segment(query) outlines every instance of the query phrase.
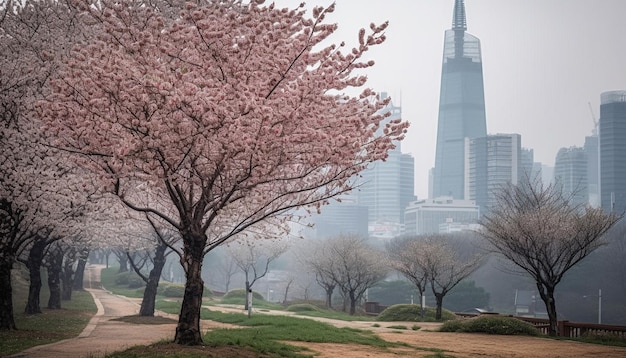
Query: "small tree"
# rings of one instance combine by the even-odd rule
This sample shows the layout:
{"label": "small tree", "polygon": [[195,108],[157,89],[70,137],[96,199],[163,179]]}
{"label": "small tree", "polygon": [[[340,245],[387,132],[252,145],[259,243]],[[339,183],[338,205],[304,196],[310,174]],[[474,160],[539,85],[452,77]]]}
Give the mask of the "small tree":
{"label": "small tree", "polygon": [[237,267],[242,270],[245,276],[245,286],[246,296],[245,309],[248,310],[251,304],[249,293],[255,283],[269,272],[270,264],[286,251],[288,247],[284,242],[262,242],[259,240],[255,243],[243,241],[229,244],[228,249],[233,260]]}
{"label": "small tree", "polygon": [[500,254],[531,275],[535,282],[541,298],[545,304],[550,323],[549,332],[551,336],[558,335],[556,302],[554,295],[555,289],[567,271],[605,243],[602,237],[622,216],[612,213],[608,214],[599,208],[572,206],[571,196],[564,195],[557,183],[544,187],[540,180],[523,180],[519,185],[509,184],[496,192],[497,204],[481,219],[482,229],[480,233],[491,245],[494,251]]}
{"label": "small tree", "polygon": [[421,294],[429,283],[436,300],[436,319],[441,319],[444,298],[457,284],[470,275],[480,266],[481,260],[478,255],[462,254],[460,246],[461,240],[471,240],[465,235],[431,235],[402,239],[389,245],[388,249],[394,259],[392,265],[416,286]]}
{"label": "small tree", "polygon": [[419,297],[422,318],[424,315],[424,309],[421,298],[424,294],[428,283],[428,274],[425,270],[425,266],[418,261],[422,258],[422,250],[419,242],[414,238],[397,238],[387,243],[386,248],[390,259],[391,267],[399,272],[413,284],[419,293]]}
{"label": "small tree", "polygon": [[325,277],[331,277],[349,301],[350,305],[349,313],[353,316],[356,312],[356,305],[362,298],[366,290],[385,278],[388,271],[388,266],[384,254],[368,246],[363,238],[352,235],[343,235],[327,240],[324,244],[326,247],[326,258],[321,259],[324,264],[321,267]]}

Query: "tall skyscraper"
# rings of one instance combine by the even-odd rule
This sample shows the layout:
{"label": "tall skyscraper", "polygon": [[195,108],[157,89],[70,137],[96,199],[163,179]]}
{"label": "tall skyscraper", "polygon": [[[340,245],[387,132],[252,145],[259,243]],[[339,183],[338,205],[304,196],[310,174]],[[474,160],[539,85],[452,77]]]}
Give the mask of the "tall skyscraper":
{"label": "tall skyscraper", "polygon": [[593,207],[600,207],[599,188],[599,147],[597,129],[594,128],[592,135],[585,137],[584,150],[587,156],[587,180],[588,186],[589,204]]}
{"label": "tall skyscraper", "polygon": [[452,28],[445,31],[440,96],[437,142],[435,163],[433,177],[433,197],[450,196],[456,199],[463,199],[465,195],[464,190],[464,138],[472,138],[487,137],[486,124],[483,75],[480,42],[478,38],[466,32],[467,26],[465,8],[463,0],[455,0]]}
{"label": "tall skyscraper", "polygon": [[626,210],[626,90],[602,92],[601,97],[600,115],[599,126],[600,178],[600,193],[601,207],[606,211],[613,211],[620,213]]}
{"label": "tall skyscraper", "polygon": [[495,134],[480,138],[466,139],[465,176],[465,199],[475,201],[480,208],[481,215],[488,213],[490,207],[496,203],[495,194],[498,190],[509,183],[516,185],[523,176],[523,164],[521,138],[520,134]]}
{"label": "tall skyscraper", "polygon": [[570,198],[572,205],[587,205],[589,201],[588,168],[587,154],[584,148],[574,146],[569,148],[561,148],[558,152],[555,161],[554,173],[555,181],[560,186],[563,193]]}
{"label": "tall skyscraper", "polygon": [[[357,182],[358,186],[352,193],[355,197],[357,204],[368,207],[369,236],[389,237],[401,234],[404,223],[404,210],[411,202],[416,200],[414,193],[414,159],[410,154],[402,153],[401,148],[401,142],[397,142],[394,150],[390,151],[386,161],[372,163],[361,174]],[[401,117],[401,107],[391,103],[382,111],[388,111],[392,114],[385,121],[390,121]],[[383,93],[380,95],[384,98],[387,94]]]}

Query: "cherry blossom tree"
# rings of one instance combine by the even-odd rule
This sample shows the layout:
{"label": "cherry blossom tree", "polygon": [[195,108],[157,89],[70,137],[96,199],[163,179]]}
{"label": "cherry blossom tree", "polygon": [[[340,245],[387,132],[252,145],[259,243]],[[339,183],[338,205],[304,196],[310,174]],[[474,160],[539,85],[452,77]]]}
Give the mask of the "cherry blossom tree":
{"label": "cherry blossom tree", "polygon": [[601,208],[583,207],[579,205],[573,205],[572,196],[568,196],[563,193],[559,184],[550,184],[545,188],[540,179],[523,181],[519,184],[505,186],[496,192],[497,203],[491,211],[481,219],[482,229],[480,233],[491,245],[494,252],[498,253],[529,274],[534,279],[540,296],[546,307],[550,323],[549,334],[553,336],[558,335],[557,312],[554,294],[556,287],[570,269],[605,243],[603,236],[622,216],[612,213],[605,213]]}
{"label": "cherry blossom tree", "polygon": [[[101,1],[83,8],[98,38],[75,48],[61,75],[53,81],[53,94],[40,105],[40,114],[55,146],[73,153],[77,164],[92,171],[102,187],[119,197],[129,207],[167,222],[180,233],[183,244],[181,261],[186,274],[186,287],[174,341],[181,344],[201,344],[199,321],[203,284],[200,273],[204,255],[235,236],[271,218],[284,221],[292,220],[291,210],[303,206],[316,210],[329,199],[351,189],[351,179],[371,162],[385,159],[395,140],[401,140],[409,123],[394,119],[377,135],[384,113],[378,113],[390,99],[380,100],[374,91],[363,87],[355,97],[345,92],[366,85],[365,71],[375,63],[361,58],[373,46],[383,43],[387,23],[360,30],[355,48],[325,43],[338,26],[323,22],[334,6],[313,8],[312,18],[302,6],[292,10],[263,5],[260,0],[247,3],[234,0],[212,1]],[[150,186],[150,201],[136,194],[145,185]],[[172,4],[182,9],[172,16]]]}
{"label": "cherry blossom tree", "polygon": [[[80,37],[81,32],[73,19],[79,13],[65,2],[47,1],[8,1],[0,1],[0,164],[0,256],[0,329],[16,329],[13,314],[11,280],[10,272],[15,261],[29,256],[29,250],[38,251],[47,241],[40,241],[52,231],[58,231],[61,222],[77,200],[84,190],[73,187],[77,182],[72,180],[68,184],[62,177],[69,172],[60,153],[49,147],[43,146],[40,140],[40,123],[34,110],[34,104],[46,94],[48,81],[58,68],[59,59],[67,54],[71,43]],[[37,282],[32,282],[30,303],[36,304]],[[37,276],[38,268],[33,263],[31,274]],[[32,259],[38,260],[41,256],[36,252],[32,252]]]}

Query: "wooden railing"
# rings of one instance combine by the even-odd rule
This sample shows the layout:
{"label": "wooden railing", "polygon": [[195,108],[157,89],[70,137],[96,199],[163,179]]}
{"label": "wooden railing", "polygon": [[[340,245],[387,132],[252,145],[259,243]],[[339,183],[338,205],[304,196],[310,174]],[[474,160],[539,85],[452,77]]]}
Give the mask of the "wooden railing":
{"label": "wooden railing", "polygon": [[[609,335],[626,339],[626,326],[588,323],[581,323],[564,320],[558,322],[558,328],[559,336],[573,338],[581,337],[587,335]],[[548,336],[549,330],[549,320],[540,318],[518,316],[508,315],[508,317],[512,317],[532,324],[536,328],[543,334]],[[377,315],[388,307],[381,305],[377,302],[365,302],[365,312],[370,315]],[[478,314],[470,313],[454,313],[460,317],[469,318],[478,316]],[[487,314],[498,314],[490,312]]]}

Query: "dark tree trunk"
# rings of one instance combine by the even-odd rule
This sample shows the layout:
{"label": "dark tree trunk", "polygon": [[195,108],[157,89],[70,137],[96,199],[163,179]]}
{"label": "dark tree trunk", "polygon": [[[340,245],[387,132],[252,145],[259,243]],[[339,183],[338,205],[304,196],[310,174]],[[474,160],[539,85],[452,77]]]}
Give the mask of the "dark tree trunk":
{"label": "dark tree trunk", "polygon": [[30,281],[29,286],[29,292],[27,302],[25,309],[25,314],[36,314],[41,313],[40,300],[40,293],[42,285],[41,272],[41,268],[46,247],[49,243],[47,239],[42,237],[37,237],[33,242],[33,244],[30,250],[26,265],[29,271],[29,277]]}
{"label": "dark tree trunk", "polygon": [[15,330],[17,329],[14,318],[13,309],[12,289],[11,276],[11,271],[13,262],[11,256],[3,252],[0,257],[0,330]]}
{"label": "dark tree trunk", "polygon": [[350,315],[355,315],[356,311],[356,303],[358,299],[358,298],[352,290],[350,293],[349,291],[350,308],[350,312],[349,310]]}
{"label": "dark tree trunk", "polygon": [[332,297],[334,290],[335,286],[334,285],[332,286],[327,286],[325,287],[326,299],[326,304],[327,308],[331,309],[332,307]]}
{"label": "dark tree trunk", "polygon": [[125,253],[121,255],[118,255],[119,269],[119,273],[125,272],[129,271],[128,264],[128,259]]}
{"label": "dark tree trunk", "polygon": [[442,318],[442,306],[443,302],[444,294],[440,293],[433,292],[436,299],[436,312],[435,319],[437,320],[441,320]]}
{"label": "dark tree trunk", "polygon": [[[282,302],[284,304],[286,304],[288,300],[288,292],[291,285],[293,281],[293,279],[291,279],[287,284],[285,290]],[[306,297],[305,298],[306,300]]]}
{"label": "dark tree trunk", "polygon": [[62,283],[62,300],[69,301],[72,297],[72,290],[74,278],[74,273],[73,268],[74,260],[66,259],[64,266],[63,264]]}
{"label": "dark tree trunk", "polygon": [[155,303],[159,281],[166,262],[165,252],[168,246],[162,243],[156,247],[153,265],[149,275],[144,292],[139,314],[141,316],[147,316],[151,317],[154,316],[155,308]]}
{"label": "dark tree trunk", "polygon": [[178,344],[185,345],[197,345],[202,344],[202,340],[200,328],[200,316],[204,284],[201,274],[202,270],[202,264],[204,253],[204,248],[207,240],[206,236],[202,235],[195,236],[191,234],[186,234],[189,236],[183,236],[184,246],[183,258],[182,259],[185,270],[186,278],[185,290],[174,341]]}
{"label": "dark tree trunk", "polygon": [[545,304],[548,316],[549,321],[549,325],[548,336],[558,336],[558,320],[555,301],[554,296],[554,287],[544,286],[537,282],[537,285],[541,298]]}
{"label": "dark tree trunk", "polygon": [[83,284],[84,278],[84,273],[87,261],[87,255],[84,255],[79,259],[74,277],[73,284],[73,289],[76,290],[83,290],[84,288]]}
{"label": "dark tree trunk", "polygon": [[244,306],[244,310],[249,310],[250,306],[250,302],[249,302],[251,295],[248,294],[251,292],[251,287],[249,282],[246,278],[245,287],[246,297]]}
{"label": "dark tree trunk", "polygon": [[48,255],[49,259],[48,266],[48,284],[50,295],[47,307],[50,309],[61,309],[61,276],[63,256],[63,252],[59,248],[50,251]]}

